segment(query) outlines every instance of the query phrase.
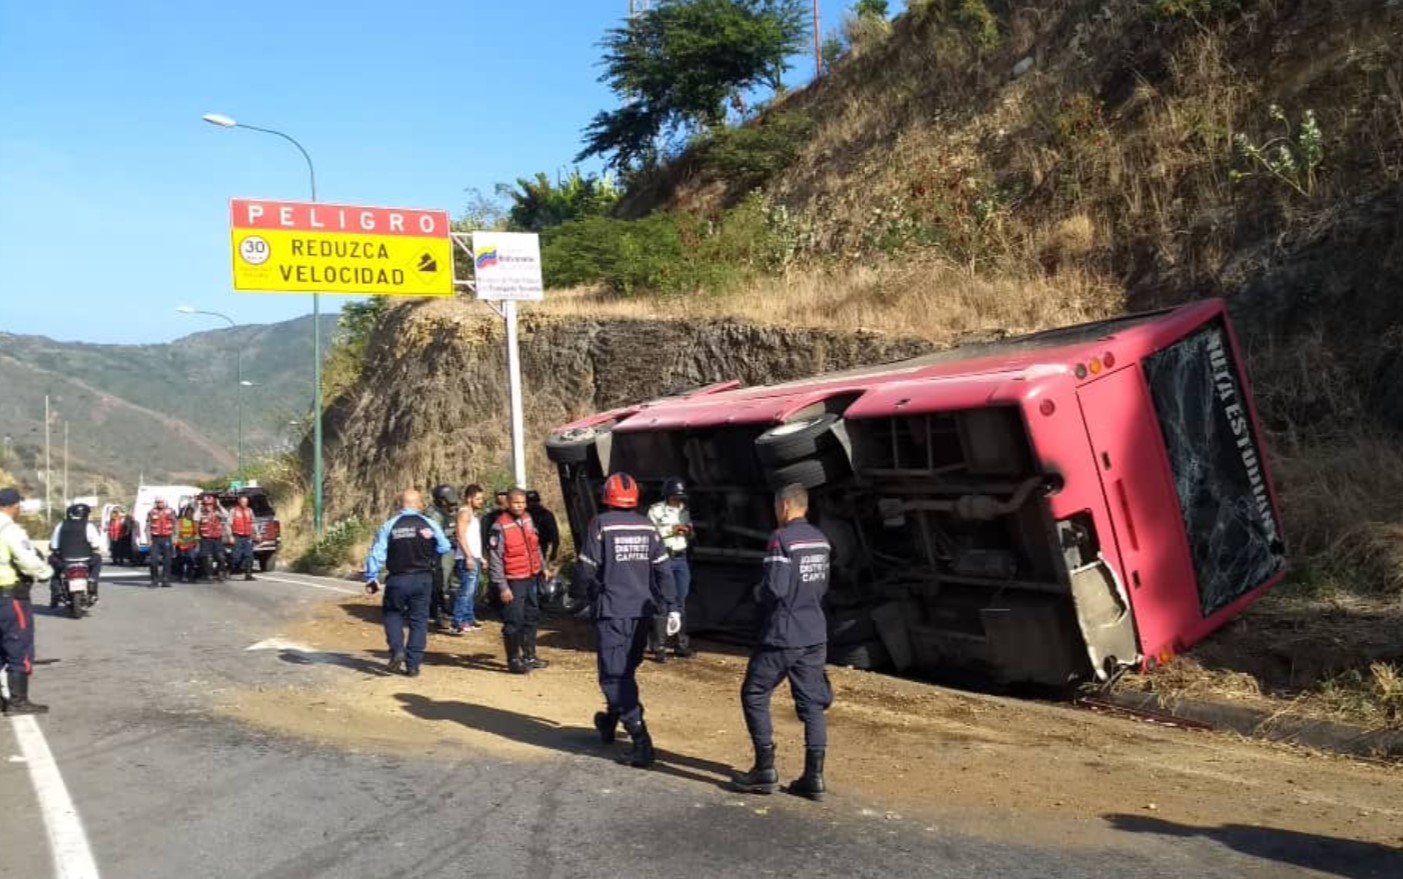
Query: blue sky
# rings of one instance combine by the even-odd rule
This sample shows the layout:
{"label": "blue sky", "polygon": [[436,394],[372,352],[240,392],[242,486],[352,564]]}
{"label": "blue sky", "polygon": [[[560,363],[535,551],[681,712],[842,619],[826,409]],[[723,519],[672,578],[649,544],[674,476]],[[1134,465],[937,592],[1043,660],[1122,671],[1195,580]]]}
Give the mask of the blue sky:
{"label": "blue sky", "polygon": [[[330,202],[463,210],[470,189],[566,167],[579,146],[579,133],[594,113],[615,103],[597,80],[598,39],[627,12],[628,0],[409,0],[399,3],[311,0],[158,3],[151,0],[0,0],[0,330],[90,342],[155,343],[219,325],[174,311],[181,304],[225,312],[241,323],[272,322],[311,312],[307,295],[233,293],[230,283],[227,200],[235,195],[300,201],[309,194],[305,164],[292,146],[268,134],[216,128],[199,120],[208,111],[287,132],[303,143],[316,164],[319,198]],[[824,31],[836,24],[849,0],[822,0]],[[801,56],[791,78],[807,82],[813,64]],[[324,310],[337,309],[341,297],[323,296]]]}

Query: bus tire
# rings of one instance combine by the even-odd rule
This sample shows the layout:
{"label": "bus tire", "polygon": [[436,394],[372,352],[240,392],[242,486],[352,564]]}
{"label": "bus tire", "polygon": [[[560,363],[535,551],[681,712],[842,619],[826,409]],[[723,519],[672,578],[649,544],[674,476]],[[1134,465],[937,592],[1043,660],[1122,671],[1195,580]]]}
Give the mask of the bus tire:
{"label": "bus tire", "polygon": [[553,464],[576,464],[588,461],[596,440],[600,434],[612,429],[612,422],[606,425],[571,429],[554,433],[547,437],[545,444],[547,457]]}
{"label": "bus tire", "polygon": [[772,489],[777,490],[789,484],[797,483],[808,489],[818,488],[843,478],[851,471],[846,458],[840,453],[833,453],[826,456],[799,461],[784,465],[766,472],[767,482]]}
{"label": "bus tire", "polygon": [[838,611],[829,618],[829,642],[830,648],[849,646],[873,640],[878,638],[877,628],[868,608]]}
{"label": "bus tire", "polygon": [[879,638],[851,645],[839,645],[829,644],[827,658],[829,664],[848,667],[856,669],[874,671],[891,667],[891,656]]}
{"label": "bus tire", "polygon": [[817,417],[779,425],[769,429],[755,440],[756,454],[761,463],[768,467],[774,467],[813,457],[838,446],[838,441],[833,431],[840,419],[838,415],[829,413]]}

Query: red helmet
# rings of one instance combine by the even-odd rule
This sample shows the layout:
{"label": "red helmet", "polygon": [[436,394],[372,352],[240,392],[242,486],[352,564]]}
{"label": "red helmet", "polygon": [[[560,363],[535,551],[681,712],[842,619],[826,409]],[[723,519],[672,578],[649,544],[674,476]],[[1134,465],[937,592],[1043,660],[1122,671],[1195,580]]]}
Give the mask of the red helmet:
{"label": "red helmet", "polygon": [[637,507],[640,493],[638,484],[634,478],[627,473],[619,472],[609,476],[604,485],[602,501],[605,506],[624,509]]}

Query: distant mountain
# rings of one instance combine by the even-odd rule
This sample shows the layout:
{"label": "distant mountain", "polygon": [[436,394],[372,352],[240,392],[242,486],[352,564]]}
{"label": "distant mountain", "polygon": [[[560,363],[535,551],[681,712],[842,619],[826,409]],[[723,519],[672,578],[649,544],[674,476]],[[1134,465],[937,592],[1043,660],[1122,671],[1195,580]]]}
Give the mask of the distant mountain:
{"label": "distant mountain", "polygon": [[[70,495],[88,494],[105,482],[111,492],[130,490],[144,474],[147,481],[195,481],[235,470],[239,418],[239,371],[254,386],[242,388],[245,459],[273,448],[286,448],[301,436],[301,427],[288,422],[305,418],[313,403],[312,320],[310,316],[275,324],[241,326],[197,333],[163,345],[101,345],[57,341],[44,337],[0,333],[0,462],[36,492],[42,490],[45,394],[50,397],[52,465],[56,500],[63,473],[63,421],[68,421]],[[335,315],[323,319],[323,355],[329,350],[337,328]]]}

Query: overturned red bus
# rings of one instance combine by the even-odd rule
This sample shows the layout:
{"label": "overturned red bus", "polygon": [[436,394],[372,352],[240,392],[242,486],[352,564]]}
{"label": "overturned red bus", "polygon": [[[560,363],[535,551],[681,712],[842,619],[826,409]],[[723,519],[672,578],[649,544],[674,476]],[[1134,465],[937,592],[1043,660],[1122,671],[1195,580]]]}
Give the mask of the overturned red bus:
{"label": "overturned red bus", "polygon": [[834,544],[834,574],[829,598],[830,662],[925,673],[972,671],[999,682],[1062,683],[1111,673],[1118,666],[1162,662],[1208,635],[1285,576],[1285,549],[1259,427],[1224,303],[1214,300],[938,353],[903,362],[771,386],[742,388],[733,382],[592,416],[561,428],[547,439],[547,452],[557,465],[571,528],[578,536],[595,511],[602,479],[612,470],[627,470],[655,492],[672,475],[688,480],[694,525],[692,591],[688,608],[691,628],[745,634],[756,618],[750,594],[773,520],[772,490],[795,481],[811,489],[811,518]]}

